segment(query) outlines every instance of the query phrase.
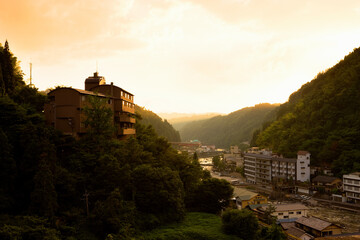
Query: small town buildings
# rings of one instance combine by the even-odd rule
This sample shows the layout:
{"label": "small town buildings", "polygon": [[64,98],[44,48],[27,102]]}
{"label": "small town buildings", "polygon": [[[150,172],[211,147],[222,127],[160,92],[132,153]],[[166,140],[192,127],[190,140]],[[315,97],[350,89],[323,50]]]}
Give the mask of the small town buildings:
{"label": "small town buildings", "polygon": [[355,172],[347,175],[343,175],[343,190],[347,199],[348,202],[359,203],[360,203],[360,172]]}
{"label": "small town buildings", "polygon": [[241,155],[241,151],[239,150],[238,146],[235,145],[230,147],[230,153],[224,153],[223,156],[225,161],[228,165],[232,165],[235,167],[243,167],[244,163],[244,159]]}
{"label": "small town buildings", "polygon": [[313,176],[322,175],[333,176],[333,175],[332,171],[330,167],[323,167],[315,166],[311,166],[310,171],[311,175]]}
{"label": "small town buildings", "polygon": [[77,89],[68,87],[64,88],[56,88],[48,93],[49,102],[45,106],[45,110],[44,110],[46,122],[50,125],[68,135],[78,137],[85,133],[87,129],[84,124],[86,117],[84,113],[84,108],[89,106],[89,97],[92,97],[104,99],[107,107],[111,109],[113,113],[113,117],[112,121],[116,130],[116,134],[118,138],[127,138],[127,137],[135,134],[135,127],[134,129],[135,120],[134,116],[135,112],[134,95],[112,84],[106,84],[104,77],[100,76],[95,71],[94,76],[88,77],[85,81],[85,90]]}
{"label": "small town buildings", "polygon": [[[274,207],[274,211],[271,215],[277,218],[277,220],[287,219],[291,219],[294,221],[299,218],[302,217],[307,216],[309,208],[304,205],[300,203],[291,203],[289,204],[273,204],[272,206]],[[269,207],[269,205],[265,205],[267,206],[262,206],[257,209],[260,213],[264,214]]]}
{"label": "small town buildings", "polygon": [[315,238],[301,229],[295,227],[291,227],[291,228],[285,230],[285,232],[290,238],[290,239],[294,238],[296,239],[307,240],[311,240]]}
{"label": "small town buildings", "polygon": [[180,151],[184,151],[190,153],[195,153],[197,149],[198,149],[202,146],[201,142],[197,141],[193,142],[171,142],[172,147]]}
{"label": "small town buildings", "polygon": [[323,187],[326,192],[330,192],[333,189],[340,189],[342,185],[342,181],[340,178],[329,176],[318,175],[312,179],[312,185],[316,187]]}
{"label": "small town buildings", "polygon": [[310,181],[310,153],[305,151],[299,151],[297,155],[297,159],[284,158],[272,155],[271,152],[263,152],[262,154],[256,153],[244,153],[244,170],[247,181],[251,183],[270,184],[273,179],[277,179],[279,178],[303,182]]}
{"label": "small town buildings", "polygon": [[234,190],[234,198],[236,199],[236,203],[239,208],[242,209],[246,208],[249,205],[266,204],[268,201],[267,197],[264,196],[260,194],[252,192],[248,190],[243,188],[235,187]]}
{"label": "small town buildings", "polygon": [[314,239],[314,237],[303,230],[295,227],[295,222],[281,222],[280,225],[288,237],[288,239],[294,239],[299,240],[297,239],[306,240],[310,240]]}
{"label": "small town buildings", "polygon": [[341,227],[337,225],[318,218],[312,217],[301,217],[295,221],[295,226],[300,229],[315,237],[321,237],[334,235],[343,233],[342,232],[342,228]]}

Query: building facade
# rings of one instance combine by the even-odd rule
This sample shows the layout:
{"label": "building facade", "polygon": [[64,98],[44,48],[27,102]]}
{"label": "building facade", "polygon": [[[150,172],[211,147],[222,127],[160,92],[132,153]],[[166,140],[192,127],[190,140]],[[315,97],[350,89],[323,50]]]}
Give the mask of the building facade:
{"label": "building facade", "polygon": [[106,84],[105,79],[96,72],[94,76],[88,77],[85,81],[85,90],[70,88],[58,88],[49,92],[48,95],[49,101],[45,106],[45,119],[48,124],[68,135],[78,137],[86,132],[86,128],[84,124],[86,117],[83,111],[85,107],[89,106],[88,98],[91,96],[104,99],[107,107],[111,109],[113,113],[113,123],[116,129],[116,134],[118,138],[127,138],[127,137],[135,134],[135,127],[134,129],[135,120],[134,116],[135,112],[134,95],[112,84]]}
{"label": "building facade", "polygon": [[310,153],[303,151],[299,151],[297,159],[284,158],[276,156],[273,156],[269,153],[264,154],[248,153],[244,153],[244,170],[247,181],[251,183],[270,184],[274,178],[278,178],[301,181],[301,182],[310,181]]}
{"label": "building facade", "polygon": [[[298,203],[291,203],[289,204],[276,204],[272,205],[274,208],[274,212],[271,213],[272,216],[276,217],[277,220],[287,219],[291,219],[295,220],[301,217],[307,217],[309,208],[302,204]],[[257,209],[261,214],[265,214],[266,211],[269,207],[269,205],[265,205],[267,206],[262,206]]]}
{"label": "building facade", "polygon": [[360,172],[356,172],[347,175],[343,175],[343,190],[345,193],[346,198],[348,202],[359,203],[360,203]]}

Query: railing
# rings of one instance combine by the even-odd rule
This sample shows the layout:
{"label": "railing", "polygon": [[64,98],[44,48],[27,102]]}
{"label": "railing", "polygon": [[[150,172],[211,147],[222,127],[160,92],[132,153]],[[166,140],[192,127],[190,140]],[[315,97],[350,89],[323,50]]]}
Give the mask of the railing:
{"label": "railing", "polygon": [[121,135],[132,135],[136,133],[136,130],[133,128],[125,128],[127,129],[123,128],[119,128],[118,134]]}
{"label": "railing", "polygon": [[134,123],[136,122],[135,118],[122,114],[120,114],[119,118],[120,122],[127,122]]}

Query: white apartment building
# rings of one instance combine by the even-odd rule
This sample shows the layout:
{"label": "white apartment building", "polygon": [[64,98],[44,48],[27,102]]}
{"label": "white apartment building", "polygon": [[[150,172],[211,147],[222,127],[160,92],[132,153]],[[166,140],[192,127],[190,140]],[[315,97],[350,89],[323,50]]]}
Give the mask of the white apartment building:
{"label": "white apartment building", "polygon": [[310,153],[306,151],[298,151],[297,155],[296,168],[296,180],[301,182],[310,181]]}
{"label": "white apartment building", "polygon": [[269,153],[262,154],[248,153],[244,153],[244,170],[247,181],[251,183],[271,183],[273,178],[280,178],[297,180],[303,182],[310,181],[310,153],[305,151],[299,151],[297,159],[284,158],[275,156],[273,156]]}
{"label": "white apartment building", "polygon": [[356,172],[347,175],[343,175],[343,190],[347,199],[349,202],[360,203],[360,172]]}

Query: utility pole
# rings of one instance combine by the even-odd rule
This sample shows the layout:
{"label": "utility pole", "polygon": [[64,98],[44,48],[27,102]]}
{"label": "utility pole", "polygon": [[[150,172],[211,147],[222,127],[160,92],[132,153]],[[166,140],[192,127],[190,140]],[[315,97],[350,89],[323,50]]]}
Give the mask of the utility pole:
{"label": "utility pole", "polygon": [[88,200],[89,194],[86,189],[85,192],[83,195],[85,197],[86,207],[87,212],[87,216],[89,216],[89,204]]}
{"label": "utility pole", "polygon": [[29,87],[34,87],[34,85],[32,83],[32,64],[30,61],[30,82]]}

